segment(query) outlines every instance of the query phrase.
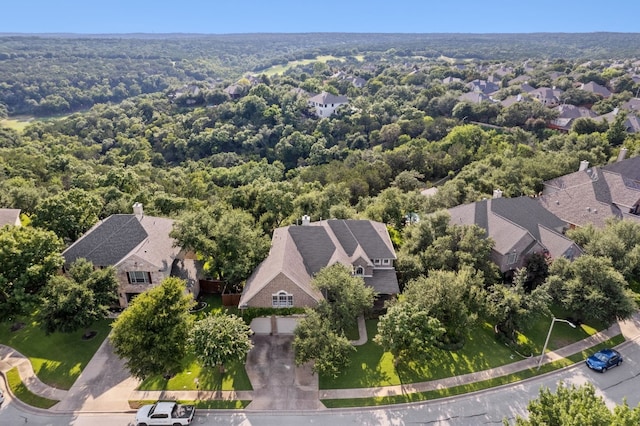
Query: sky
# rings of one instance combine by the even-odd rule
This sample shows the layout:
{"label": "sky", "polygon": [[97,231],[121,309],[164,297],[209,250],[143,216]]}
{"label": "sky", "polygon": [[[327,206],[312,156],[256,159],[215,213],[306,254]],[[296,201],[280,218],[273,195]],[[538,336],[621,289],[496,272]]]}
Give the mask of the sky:
{"label": "sky", "polygon": [[320,1],[298,0],[100,0],[31,0],[27,2],[5,0],[1,8],[0,33],[75,33],[79,34],[174,33],[224,34],[239,33],[298,33],[321,32],[384,33],[521,33],[544,32],[640,32],[640,0],[483,0],[324,0]]}

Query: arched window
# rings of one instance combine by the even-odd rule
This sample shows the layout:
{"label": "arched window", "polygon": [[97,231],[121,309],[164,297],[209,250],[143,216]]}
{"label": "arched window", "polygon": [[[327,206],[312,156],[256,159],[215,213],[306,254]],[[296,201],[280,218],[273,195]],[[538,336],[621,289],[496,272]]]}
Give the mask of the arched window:
{"label": "arched window", "polygon": [[364,268],[361,266],[357,266],[355,269],[354,275],[359,276],[363,276],[365,271],[364,272]]}
{"label": "arched window", "polygon": [[272,307],[276,308],[287,307],[293,307],[293,295],[288,293],[282,290],[277,293],[272,295]]}

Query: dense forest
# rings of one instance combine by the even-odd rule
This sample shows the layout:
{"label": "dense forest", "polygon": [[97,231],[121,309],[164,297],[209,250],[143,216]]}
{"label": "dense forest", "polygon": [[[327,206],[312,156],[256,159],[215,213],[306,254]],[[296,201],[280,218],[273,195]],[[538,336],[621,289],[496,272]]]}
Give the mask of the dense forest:
{"label": "dense forest", "polygon": [[[431,323],[446,346],[463,345],[466,326],[482,316],[491,317],[511,343],[532,313],[546,312],[553,298],[559,306],[565,293],[579,301],[589,268],[604,271],[596,284],[615,283],[622,303],[608,303],[605,293],[602,312],[575,303],[566,309],[586,313],[607,324],[629,316],[635,307],[627,288],[629,282],[637,287],[640,229],[624,224],[606,231],[587,230],[574,233],[589,253],[571,265],[563,258],[549,266],[543,256],[533,257],[531,271],[517,271],[512,287],[500,285],[504,280],[490,260],[491,243],[480,228],[452,226],[439,210],[490,197],[496,188],[506,197],[539,195],[545,181],[577,170],[581,160],[597,166],[614,160],[623,146],[631,157],[640,154],[640,136],[622,122],[634,109],[616,116],[640,93],[640,34],[596,33],[592,34],[464,35],[421,34],[409,35],[331,34],[200,36],[1,36],[0,46],[0,208],[22,209],[24,228],[20,231],[2,228],[0,236],[15,252],[4,251],[6,269],[0,277],[0,316],[8,317],[38,303],[42,287],[59,269],[55,256],[100,220],[117,213],[132,213],[133,203],[143,203],[145,214],[177,219],[172,236],[208,261],[208,273],[239,288],[267,252],[272,230],[310,215],[312,219],[361,218],[385,222],[398,252],[396,267],[401,287],[409,295],[392,308],[412,315],[409,325],[440,312],[443,326]],[[570,127],[558,129],[559,112],[532,94],[536,89],[563,92],[554,102],[591,111]],[[349,101],[322,117],[309,100],[322,92]],[[593,241],[602,238],[630,256],[611,257]],[[461,304],[442,310],[439,296],[459,295]],[[496,86],[488,98],[477,102],[479,84]],[[608,96],[584,90],[586,84],[608,90]],[[46,252],[43,260],[35,268],[31,253]],[[14,125],[25,114],[33,121],[23,127]],[[395,331],[394,314],[381,326]],[[423,218],[419,226],[405,226],[416,217]],[[435,195],[425,196],[421,190],[437,188]],[[617,118],[596,120],[610,113]]]}
{"label": "dense forest", "polygon": [[271,66],[324,55],[347,57],[361,56],[370,62],[419,62],[444,57],[458,60],[499,61],[512,61],[557,59],[572,60],[627,58],[637,57],[637,47],[640,42],[640,35],[616,33],[562,34],[337,34],[314,33],[309,34],[179,35],[155,35],[51,36],[0,35],[0,103],[6,106],[10,114],[30,114],[44,116],[85,109],[97,103],[118,102],[134,96],[162,91],[175,84],[236,79],[248,72],[258,73]]}

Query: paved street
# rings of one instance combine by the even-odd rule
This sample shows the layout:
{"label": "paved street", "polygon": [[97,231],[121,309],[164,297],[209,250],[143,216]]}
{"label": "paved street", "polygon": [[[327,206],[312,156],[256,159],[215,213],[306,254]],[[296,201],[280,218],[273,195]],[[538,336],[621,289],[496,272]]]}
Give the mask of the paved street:
{"label": "paved street", "polygon": [[[393,425],[404,426],[415,425],[454,426],[486,424],[500,425],[503,418],[511,418],[524,414],[529,400],[537,397],[540,386],[555,388],[560,380],[568,384],[580,385],[589,382],[593,383],[608,404],[620,404],[626,395],[628,403],[633,406],[640,402],[640,355],[640,342],[636,340],[622,345],[621,350],[625,357],[624,364],[603,374],[591,371],[582,363],[552,373],[519,383],[476,393],[422,403],[401,405],[374,409],[365,408],[352,410],[293,411],[289,410],[271,411],[199,411],[196,421],[196,425],[287,426],[329,424],[333,426],[348,425]],[[126,426],[133,420],[133,414],[109,414],[79,413],[73,416],[49,414],[45,416],[17,411],[15,403],[0,408],[2,424],[13,425],[24,424],[24,415],[29,425],[72,426]]]}

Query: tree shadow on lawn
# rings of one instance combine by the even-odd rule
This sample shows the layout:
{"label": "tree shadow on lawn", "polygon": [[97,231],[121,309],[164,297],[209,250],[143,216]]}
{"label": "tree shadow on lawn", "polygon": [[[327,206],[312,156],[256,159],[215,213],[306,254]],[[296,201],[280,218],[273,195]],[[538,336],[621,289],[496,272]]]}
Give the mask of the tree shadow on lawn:
{"label": "tree shadow on lawn", "polygon": [[22,354],[28,357],[36,374],[41,381],[48,385],[67,390],[71,387],[89,361],[107,336],[110,329],[110,320],[101,320],[89,327],[97,332],[96,336],[89,340],[82,340],[85,330],[68,333],[52,333],[48,335],[30,317],[19,320],[26,325],[18,330],[10,331],[13,323],[3,323],[0,327],[0,343],[13,348]]}
{"label": "tree shadow on lawn", "polygon": [[496,340],[491,325],[485,324],[479,327],[475,327],[467,334],[464,346],[458,350],[451,350],[435,349],[431,351],[428,358],[417,360],[408,360],[397,365],[396,370],[402,383],[413,383],[434,380],[466,374],[489,369],[517,361],[522,359],[510,349]]}
{"label": "tree shadow on lawn", "polygon": [[139,390],[168,390],[177,391],[181,390],[226,391],[235,391],[252,390],[250,382],[245,370],[243,362],[234,362],[225,366],[225,371],[221,373],[219,368],[204,368],[200,366],[193,356],[188,356],[183,364],[184,368],[179,373],[168,379],[160,375],[153,376],[146,379],[139,386]]}

